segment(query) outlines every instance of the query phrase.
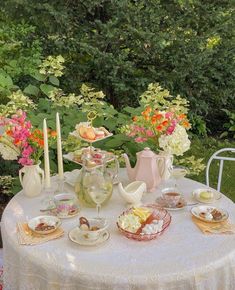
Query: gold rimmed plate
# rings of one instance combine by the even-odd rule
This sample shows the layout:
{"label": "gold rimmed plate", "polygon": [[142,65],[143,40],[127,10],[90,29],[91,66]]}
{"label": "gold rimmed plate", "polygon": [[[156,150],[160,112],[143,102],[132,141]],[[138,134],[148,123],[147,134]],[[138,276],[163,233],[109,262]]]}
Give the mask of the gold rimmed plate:
{"label": "gold rimmed plate", "polygon": [[208,188],[201,188],[194,190],[192,193],[193,198],[201,203],[212,203],[218,200],[222,197],[222,194],[219,192],[215,190]]}
{"label": "gold rimmed plate", "polygon": [[227,220],[229,216],[228,212],[226,210],[219,208],[211,206],[203,205],[199,206],[196,206],[191,209],[191,212],[193,216],[205,222],[214,223],[222,222]]}
{"label": "gold rimmed plate", "polygon": [[33,218],[29,220],[28,225],[29,228],[36,233],[40,234],[45,235],[49,234],[55,231],[61,224],[61,222],[59,218],[55,216],[50,216],[45,215],[41,216],[38,216]]}
{"label": "gold rimmed plate", "polygon": [[69,231],[68,235],[70,240],[73,242],[82,246],[90,246],[88,247],[98,246],[109,240],[110,236],[110,234],[107,229],[103,231],[96,240],[91,240],[84,238],[80,231],[78,227],[76,227]]}

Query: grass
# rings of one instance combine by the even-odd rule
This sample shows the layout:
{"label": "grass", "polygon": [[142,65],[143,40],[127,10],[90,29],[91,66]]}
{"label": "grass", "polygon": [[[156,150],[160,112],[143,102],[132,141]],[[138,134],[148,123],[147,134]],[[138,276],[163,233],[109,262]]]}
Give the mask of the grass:
{"label": "grass", "polygon": [[[205,166],[213,153],[220,149],[229,147],[230,148],[235,148],[235,140],[221,140],[207,137],[209,138],[194,138],[192,141],[190,153],[191,154],[198,158],[204,158]],[[235,161],[224,161],[224,167],[222,179],[221,189],[220,191],[235,202]],[[217,181],[219,169],[219,161],[215,160],[211,162],[210,173],[210,186],[213,188],[217,188]],[[206,180],[205,174],[206,170],[205,170],[199,174],[201,175],[191,177],[193,179],[205,184]],[[233,156],[230,154],[224,154],[223,156]]]}

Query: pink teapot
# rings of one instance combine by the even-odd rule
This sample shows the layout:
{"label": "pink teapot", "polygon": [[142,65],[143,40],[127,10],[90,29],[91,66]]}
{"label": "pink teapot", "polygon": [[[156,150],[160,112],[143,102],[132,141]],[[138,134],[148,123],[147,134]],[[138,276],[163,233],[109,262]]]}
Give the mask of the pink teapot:
{"label": "pink teapot", "polygon": [[131,182],[132,181],[143,181],[145,182],[147,186],[147,190],[151,192],[155,190],[155,189],[160,183],[162,179],[165,169],[165,157],[160,155],[158,155],[151,151],[150,148],[145,148],[144,150],[137,153],[137,160],[136,164],[134,168],[131,167],[127,154],[123,154],[123,156],[125,160],[128,176]]}

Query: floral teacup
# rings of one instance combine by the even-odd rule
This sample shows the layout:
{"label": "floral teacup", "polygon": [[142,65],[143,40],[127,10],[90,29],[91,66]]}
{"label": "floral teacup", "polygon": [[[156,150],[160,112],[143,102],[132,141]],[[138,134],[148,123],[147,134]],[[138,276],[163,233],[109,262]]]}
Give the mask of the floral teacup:
{"label": "floral teacup", "polygon": [[70,193],[62,193],[57,195],[54,197],[55,207],[56,205],[57,214],[59,217],[64,218],[72,216],[78,213],[79,210],[78,203],[77,199],[75,195]]}

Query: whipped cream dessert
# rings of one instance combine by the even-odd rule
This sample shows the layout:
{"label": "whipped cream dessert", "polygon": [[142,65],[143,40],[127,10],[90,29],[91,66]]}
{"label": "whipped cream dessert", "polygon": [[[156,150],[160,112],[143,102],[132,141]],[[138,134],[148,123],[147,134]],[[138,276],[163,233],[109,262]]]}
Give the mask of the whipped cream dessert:
{"label": "whipped cream dessert", "polygon": [[151,224],[146,224],[142,230],[141,234],[152,234],[160,232],[162,229],[163,224],[163,220],[153,220]]}

